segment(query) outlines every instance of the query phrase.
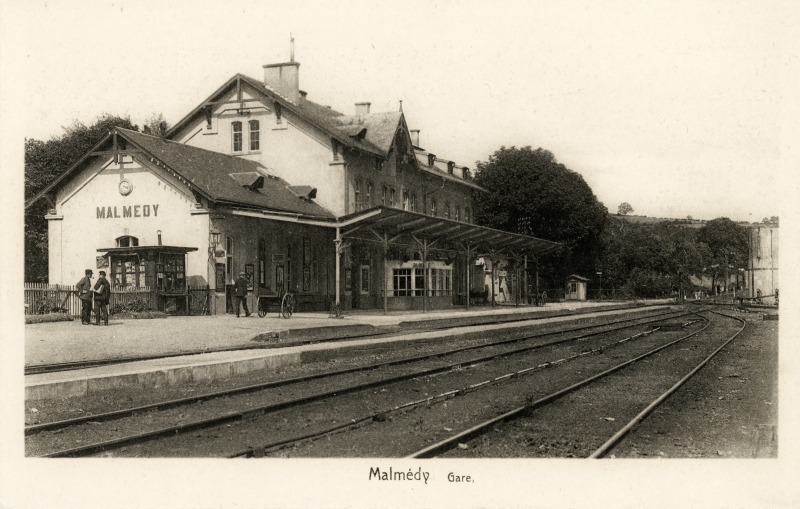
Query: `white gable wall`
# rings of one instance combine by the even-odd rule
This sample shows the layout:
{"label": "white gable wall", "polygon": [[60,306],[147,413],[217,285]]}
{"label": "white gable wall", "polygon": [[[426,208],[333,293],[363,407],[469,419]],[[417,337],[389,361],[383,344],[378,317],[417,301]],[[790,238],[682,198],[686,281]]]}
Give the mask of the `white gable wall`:
{"label": "white gable wall", "polygon": [[[172,179],[136,162],[127,163],[121,175],[118,165],[105,161],[92,164],[57,193],[57,214],[49,222],[49,283],[74,284],[83,276],[85,269],[92,269],[97,276],[97,256],[103,255],[96,249],[114,247],[117,237],[128,235],[138,238],[139,246],[158,245],[157,231],[162,230],[162,244],[172,246],[197,247],[200,251],[187,253],[186,275],[191,284],[198,284],[198,275],[205,282],[208,278],[208,214],[194,214],[194,198],[182,185],[170,182]],[[123,177],[133,184],[133,191],[125,197],[119,192],[119,184]]]}
{"label": "white gable wall", "polygon": [[[334,162],[330,138],[313,125],[284,109],[279,124],[272,106],[257,100],[249,100],[247,95],[243,94],[243,103],[226,101],[236,101],[236,94],[233,90],[229,95],[220,100],[213,111],[211,129],[207,128],[206,117],[201,116],[173,137],[175,141],[229,155],[239,155],[246,159],[260,162],[273,174],[283,179],[290,185],[307,185],[317,188],[316,202],[336,215],[345,215],[345,175],[344,156],[340,155],[340,162]],[[249,151],[249,120],[260,120],[260,151]],[[232,124],[235,120],[243,123],[243,152],[233,153]],[[250,114],[242,114],[239,110],[246,110]]]}

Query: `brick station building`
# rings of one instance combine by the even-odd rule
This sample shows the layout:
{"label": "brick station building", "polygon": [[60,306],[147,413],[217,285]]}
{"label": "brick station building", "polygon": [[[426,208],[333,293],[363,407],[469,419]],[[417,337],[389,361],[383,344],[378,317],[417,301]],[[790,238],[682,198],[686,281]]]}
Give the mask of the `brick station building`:
{"label": "brick station building", "polygon": [[352,116],[313,102],[299,88],[299,62],[265,65],[263,81],[238,74],[232,77],[167,132],[165,139],[117,127],[25,206],[45,198],[49,204],[49,283],[74,284],[87,268],[106,268],[112,285],[154,287],[158,309],[184,314],[190,308],[189,288],[207,288],[211,298],[204,311],[221,314],[229,310],[233,283],[241,270],[248,275],[250,308],[255,309],[257,297],[295,293],[300,310],[326,310],[337,298],[345,309],[439,309],[470,304],[469,294],[486,290],[483,267],[474,260],[519,261],[557,246],[554,242],[473,225],[473,198],[484,190],[472,181],[470,170],[420,147],[419,131],[409,130],[402,111],[371,113],[369,102],[357,102]]}

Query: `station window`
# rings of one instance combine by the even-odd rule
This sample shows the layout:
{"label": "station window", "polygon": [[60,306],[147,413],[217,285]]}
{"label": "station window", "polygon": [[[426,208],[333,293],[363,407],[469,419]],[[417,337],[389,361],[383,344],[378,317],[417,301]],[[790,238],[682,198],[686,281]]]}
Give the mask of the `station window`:
{"label": "station window", "polygon": [[185,289],[185,276],[184,255],[162,255],[156,265],[157,277],[157,285],[158,289],[167,293],[178,292],[183,292]]}
{"label": "station window", "polygon": [[411,269],[393,269],[393,296],[411,296]]}
{"label": "station window", "polygon": [[419,268],[414,268],[414,281],[415,289],[414,296],[421,296],[424,294],[425,286],[425,269]]}
{"label": "station window", "polygon": [[410,201],[410,210],[413,212],[417,212],[417,198],[416,194],[411,194]]}
{"label": "station window", "polygon": [[242,122],[236,121],[232,123],[232,152],[242,152]]}
{"label": "station window", "polygon": [[395,207],[396,205],[396,192],[394,188],[389,189],[389,206],[391,207]]}
{"label": "station window", "polygon": [[450,219],[450,204],[446,202],[444,208],[444,218],[446,219]]}
{"label": "station window", "polygon": [[436,217],[437,213],[437,205],[435,200],[432,200],[431,204],[431,208],[430,215],[434,217]]}
{"label": "station window", "polygon": [[387,206],[388,187],[384,186],[382,188],[382,193],[381,202],[383,206]]}
{"label": "station window", "polygon": [[455,211],[455,220],[457,221],[461,221],[461,210],[459,206],[456,206]]}
{"label": "station window", "polygon": [[260,124],[258,120],[249,120],[250,135],[250,151],[256,151],[260,150]]}
{"label": "station window", "polygon": [[366,207],[372,207],[373,202],[372,201],[374,186],[372,182],[367,182],[366,187],[366,194],[365,199]]}
{"label": "station window", "polygon": [[464,212],[464,222],[466,223],[470,223],[470,213],[469,208],[465,207]]}
{"label": "station window", "polygon": [[367,265],[362,265],[360,268],[360,278],[361,294],[368,294],[370,286],[370,267]]}
{"label": "station window", "polygon": [[111,264],[111,276],[110,283],[112,286],[133,287],[142,287],[146,286],[145,279],[145,270],[144,261],[140,260],[138,256],[114,258]]}
{"label": "station window", "polygon": [[403,191],[402,194],[402,206],[403,210],[409,210],[409,194],[407,191]]}
{"label": "station window", "polygon": [[360,179],[354,180],[355,211],[363,210],[365,208],[362,202],[363,198],[362,193],[362,183]]}

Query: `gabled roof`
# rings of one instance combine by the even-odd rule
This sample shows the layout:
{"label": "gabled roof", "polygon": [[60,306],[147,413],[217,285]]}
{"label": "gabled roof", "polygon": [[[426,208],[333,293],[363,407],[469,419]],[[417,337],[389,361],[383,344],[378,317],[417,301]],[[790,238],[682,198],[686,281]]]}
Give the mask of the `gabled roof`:
{"label": "gabled roof", "polygon": [[138,149],[144,152],[144,157],[165,167],[183,179],[192,190],[216,203],[284,212],[329,220],[335,216],[318,204],[306,198],[300,197],[290,190],[287,182],[273,175],[260,163],[163,139],[122,128],[116,128],[100,142],[66,170],[55,180],[26,203],[27,208],[47,194],[59,188],[80,172],[85,162],[92,157],[102,157],[110,152],[96,152],[103,147],[110,146],[115,132],[134,146],[127,149]]}
{"label": "gabled roof", "polygon": [[[288,183],[268,172],[266,168],[259,163],[241,158],[191,146],[120,128],[119,133],[173,170],[213,201],[253,206],[261,208],[327,218],[333,218],[332,214],[319,205],[311,201],[297,197],[288,187]],[[246,189],[232,175],[253,173],[265,176],[262,188],[257,190]]]}
{"label": "gabled roof", "polygon": [[[236,74],[220,87],[196,108],[167,131],[166,135],[168,139],[194,118],[202,114],[205,106],[213,103],[239,82],[245,83],[262,95],[264,100],[280,104],[281,108],[291,112],[309,122],[345,146],[358,149],[385,159],[388,155],[399,127],[405,125],[402,112],[383,112],[364,115],[346,115],[327,106],[321,105],[302,97],[296,105],[259,80],[242,74]],[[441,171],[422,162],[417,157],[412,159],[422,171],[482,191],[486,191],[470,180],[459,178]]]}

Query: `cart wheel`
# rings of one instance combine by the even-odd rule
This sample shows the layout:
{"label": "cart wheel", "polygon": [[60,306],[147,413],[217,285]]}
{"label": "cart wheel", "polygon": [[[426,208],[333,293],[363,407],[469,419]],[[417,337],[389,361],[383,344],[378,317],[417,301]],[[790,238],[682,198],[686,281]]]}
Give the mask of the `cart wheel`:
{"label": "cart wheel", "polygon": [[294,309],[294,299],[292,294],[287,293],[283,298],[281,306],[281,313],[283,317],[287,319],[291,317]]}
{"label": "cart wheel", "polygon": [[261,299],[261,297],[258,301],[258,316],[262,319],[265,315],[266,317],[268,305],[266,299]]}
{"label": "cart wheel", "polygon": [[546,291],[543,291],[541,297],[541,306],[543,306],[545,305],[547,300],[547,296]]}

